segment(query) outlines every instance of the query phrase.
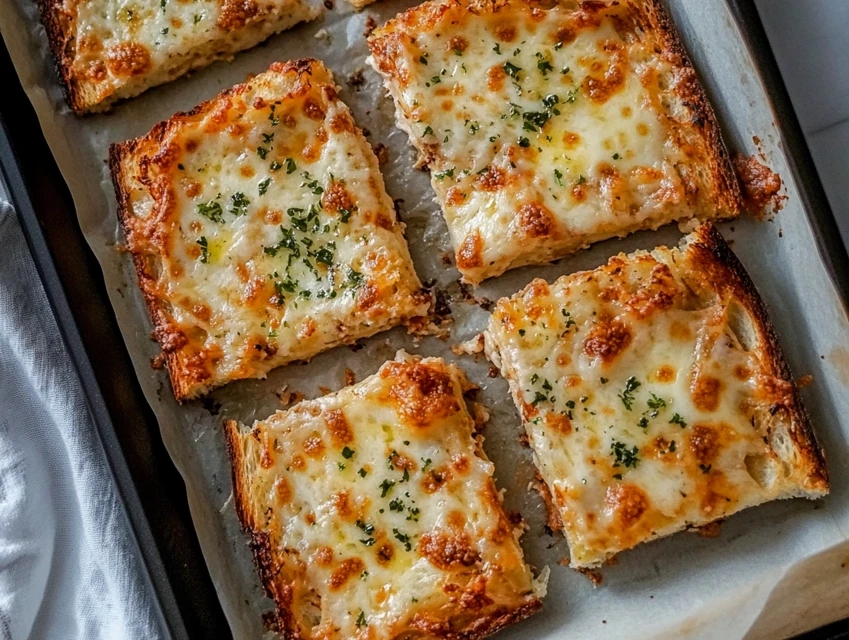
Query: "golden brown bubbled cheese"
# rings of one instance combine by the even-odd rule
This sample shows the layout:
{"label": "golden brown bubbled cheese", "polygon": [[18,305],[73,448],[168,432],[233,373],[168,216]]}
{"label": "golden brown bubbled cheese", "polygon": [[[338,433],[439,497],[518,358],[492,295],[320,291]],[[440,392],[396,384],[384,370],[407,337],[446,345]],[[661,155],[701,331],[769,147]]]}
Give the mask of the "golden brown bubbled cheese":
{"label": "golden brown bubbled cheese", "polygon": [[818,498],[829,492],[825,464],[763,304],[743,268],[717,231],[708,223],[686,237],[680,248],[615,256],[606,266],[562,278],[551,285],[536,279],[522,292],[498,302],[485,337],[486,351],[506,377],[523,420],[547,496],[567,538],[573,567],[593,567],[620,551],[685,528],[703,525],[769,500],[799,496]]}
{"label": "golden brown bubbled cheese", "polygon": [[656,0],[624,0],[620,2],[554,2],[551,6],[519,0],[433,0],[401,14],[370,35],[371,63],[382,75],[395,102],[397,119],[428,168],[455,247],[457,265],[466,282],[476,283],[517,266],[546,262],[604,239],[688,218],[727,218],[739,214],[739,190],[712,111],[666,13]]}
{"label": "golden brown bubbled cheese", "polygon": [[250,533],[264,585],[277,606],[277,621],[287,637],[374,640],[406,637],[481,639],[539,610],[544,587],[535,583],[517,542],[520,530],[507,520],[493,481],[493,466],[483,454],[463,398],[466,381],[460,370],[434,357],[422,360],[401,355],[363,382],[278,413],[247,430],[228,420],[225,427],[232,464],[236,505],[243,527]]}
{"label": "golden brown bubbled cheese", "polygon": [[336,93],[332,77],[321,62],[306,60],[272,65],[268,71],[196,108],[157,125],[148,135],[111,147],[111,164],[123,229],[167,364],[176,397],[183,401],[232,380],[264,376],[270,369],[295,360],[305,360],[334,345],[349,343],[427,313],[428,299],[422,294],[391,199],[386,193],[375,156]]}
{"label": "golden brown bubbled cheese", "polygon": [[305,0],[169,0],[110,2],[106,0],[39,0],[42,17],[70,106],[78,113],[107,110],[115,101],[134,96],[149,88],[171,80],[187,72],[256,45],[271,35],[303,21],[316,18],[321,11]]}

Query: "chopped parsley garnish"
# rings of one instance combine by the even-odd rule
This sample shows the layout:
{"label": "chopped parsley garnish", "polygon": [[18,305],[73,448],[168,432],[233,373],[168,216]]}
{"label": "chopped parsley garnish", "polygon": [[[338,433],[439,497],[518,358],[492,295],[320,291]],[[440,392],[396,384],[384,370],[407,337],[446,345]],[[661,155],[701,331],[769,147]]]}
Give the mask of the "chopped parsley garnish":
{"label": "chopped parsley garnish", "polygon": [[667,406],[666,401],[660,398],[653,393],[651,393],[651,398],[647,402],[648,407],[652,410],[650,415],[653,418],[657,417],[659,411]]}
{"label": "chopped parsley garnish", "polygon": [[558,186],[563,187],[564,185],[562,181],[563,176],[562,172],[555,168],[554,171],[555,180],[558,185]]}
{"label": "chopped parsley garnish", "polygon": [[613,153],[612,159],[617,160],[621,159],[621,157],[619,153],[615,153],[614,155]]}
{"label": "chopped parsley garnish", "polygon": [[286,170],[287,174],[291,174],[297,170],[297,166],[294,160],[290,156],[285,161]]}
{"label": "chopped parsley garnish", "polygon": [[702,470],[703,474],[708,474],[711,470],[712,466],[711,464],[705,465],[700,463],[699,468]]}
{"label": "chopped parsley garnish", "polygon": [[670,443],[667,450],[669,452],[675,452],[676,450],[676,441],[672,440]]}
{"label": "chopped parsley garnish", "polygon": [[196,210],[198,214],[207,218],[214,222],[220,223],[224,221],[223,214],[223,210],[220,203],[216,199],[220,197],[220,193],[215,199],[205,203],[197,203]]}
{"label": "chopped parsley garnish", "polygon": [[560,73],[562,74],[560,75],[566,75],[570,72],[570,68],[571,67],[567,66],[563,68],[562,68]]}
{"label": "chopped parsley garnish", "polygon": [[258,156],[262,159],[266,158],[268,153],[268,149],[260,146],[261,147],[257,147],[256,152]]}
{"label": "chopped parsley garnish", "polygon": [[526,137],[521,137],[518,139],[518,143],[519,147],[523,148],[527,148],[530,146],[530,142],[528,138]]}
{"label": "chopped parsley garnish", "polygon": [[276,105],[272,104],[270,108],[269,120],[272,126],[277,126],[280,122],[279,118],[275,115]]}
{"label": "chopped parsley garnish", "polygon": [[586,179],[583,175],[579,175],[579,177],[577,181],[576,180],[576,185],[578,185],[586,183]]}
{"label": "chopped parsley garnish", "polygon": [[523,70],[509,61],[507,61],[502,66],[503,70],[512,78],[518,80],[518,74]]}
{"label": "chopped parsley garnish", "polygon": [[671,424],[678,424],[681,428],[685,428],[687,425],[686,421],[677,413],[675,413],[672,418],[669,422]]}
{"label": "chopped parsley garnish", "polygon": [[521,337],[525,336],[526,332],[526,330],[524,329],[519,329],[518,332]]}
{"label": "chopped parsley garnish", "polygon": [[536,56],[538,60],[537,67],[544,77],[548,72],[553,71],[553,67],[546,57],[542,53],[538,52]]}
{"label": "chopped parsley garnish", "polygon": [[547,391],[551,391],[553,388],[551,384],[548,380],[549,379],[545,379],[542,388]]}
{"label": "chopped parsley garnish", "polygon": [[281,169],[283,165],[278,162],[277,160],[271,162],[270,167],[270,171],[274,172],[279,170]]}
{"label": "chopped parsley garnish", "polygon": [[389,505],[390,511],[400,512],[404,511],[405,506],[403,502],[400,498],[396,498],[391,501]]}
{"label": "chopped parsley garnish", "polygon": [[547,401],[550,399],[546,395],[539,391],[535,391],[534,395],[534,399],[532,400],[531,404],[535,406],[541,402]]}
{"label": "chopped parsley garnish", "polygon": [[531,384],[535,384],[538,380],[539,378],[538,374],[534,373],[530,378]]}
{"label": "chopped parsley garnish", "polygon": [[316,262],[330,266],[333,264],[333,251],[335,248],[335,242],[331,242],[318,250],[315,255]]}
{"label": "chopped parsley garnish", "polygon": [[363,611],[361,610],[357,619],[356,623],[357,627],[363,627],[368,625],[368,622]]}
{"label": "chopped parsley garnish", "polygon": [[267,144],[271,143],[273,139],[275,134],[273,132],[271,133],[263,133],[262,135],[263,141],[266,145]]}
{"label": "chopped parsley garnish", "polygon": [[431,78],[430,83],[430,84],[425,83],[429,86],[432,84],[439,84],[441,81],[440,75],[436,75]]}
{"label": "chopped parsley garnish", "polygon": [[625,390],[621,393],[617,395],[623,403],[626,409],[630,411],[632,410],[632,404],[634,400],[633,392],[642,384],[637,381],[635,377],[631,375],[626,382]]}
{"label": "chopped parsley garnish", "polygon": [[412,545],[410,541],[410,536],[401,532],[397,528],[393,528],[393,533],[396,539],[404,545],[406,551],[411,551]]}
{"label": "chopped parsley garnish", "polygon": [[250,201],[243,192],[236,192],[231,196],[230,201],[229,212],[235,216],[239,216],[243,215],[247,212],[247,208],[250,203]]}
{"label": "chopped parsley garnish", "polygon": [[429,54],[427,53],[423,53],[419,58],[419,62],[422,64],[427,65],[428,63],[428,58]]}
{"label": "chopped parsley garnish", "polygon": [[446,177],[453,178],[456,167],[451,167],[453,168],[442,171],[434,173],[433,175],[436,180],[442,180]]}
{"label": "chopped parsley garnish", "polygon": [[434,131],[430,125],[427,125],[422,136],[423,137],[429,135],[434,135]]}
{"label": "chopped parsley garnish", "polygon": [[501,55],[500,43],[496,43],[492,49],[496,54]]}
{"label": "chopped parsley garnish", "polygon": [[636,468],[639,461],[638,456],[639,451],[636,445],[630,449],[623,443],[619,441],[614,441],[611,445],[611,452],[615,457],[616,461],[614,462],[613,467],[618,467],[623,466],[627,468]]}
{"label": "chopped parsley garnish", "polygon": [[374,526],[364,521],[358,519],[355,524],[361,530],[368,535],[372,535],[375,530]]}
{"label": "chopped parsley garnish", "polygon": [[578,96],[578,89],[570,90],[567,94],[566,102],[569,103],[574,103],[576,100]]}
{"label": "chopped parsley garnish", "polygon": [[345,459],[349,459],[352,458],[355,453],[355,451],[346,446],[345,446],[342,451],[342,455]]}
{"label": "chopped parsley garnish", "polygon": [[351,210],[341,208],[339,209],[340,219],[340,223],[345,223],[349,222],[352,212]]}
{"label": "chopped parsley garnish", "polygon": [[601,384],[605,384],[610,380],[606,379],[608,378],[602,377],[600,379]]}
{"label": "chopped parsley garnish", "polygon": [[317,195],[321,195],[324,191],[323,187],[319,185],[318,180],[312,178],[312,176],[306,171],[302,173],[303,178],[308,182],[303,183],[302,186],[306,186],[313,194]]}
{"label": "chopped parsley garnish", "polygon": [[390,480],[386,479],[380,484],[381,492],[381,497],[386,497],[387,495],[395,485],[395,481]]}
{"label": "chopped parsley garnish", "polygon": [[208,243],[205,236],[201,236],[196,242],[199,246],[201,250],[200,262],[205,264],[208,263],[209,255]]}
{"label": "chopped parsley garnish", "polygon": [[645,429],[649,426],[649,421],[647,417],[643,416],[640,420],[638,424],[638,426],[644,429]]}
{"label": "chopped parsley garnish", "polygon": [[368,473],[364,468],[360,468],[357,473],[361,476],[360,477],[364,478],[366,477]]}
{"label": "chopped parsley garnish", "polygon": [[421,458],[421,459],[423,463],[422,472],[425,472],[427,469],[432,463],[432,459],[428,458]]}
{"label": "chopped parsley garnish", "polygon": [[409,514],[406,519],[406,520],[415,522],[419,522],[420,509],[416,507],[408,507]]}

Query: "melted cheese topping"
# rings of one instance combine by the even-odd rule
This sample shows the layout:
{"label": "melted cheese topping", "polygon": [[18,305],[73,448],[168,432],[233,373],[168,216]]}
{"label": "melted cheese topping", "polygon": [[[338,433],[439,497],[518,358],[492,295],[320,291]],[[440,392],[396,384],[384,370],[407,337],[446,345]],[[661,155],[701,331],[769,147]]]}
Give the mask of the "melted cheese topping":
{"label": "melted cheese topping", "polygon": [[476,282],[522,264],[548,261],[597,240],[695,215],[706,217],[731,214],[711,194],[717,190],[705,165],[697,172],[694,165],[705,164],[712,150],[689,122],[698,115],[677,96],[689,76],[680,70],[681,59],[657,54],[658,41],[639,11],[640,1],[606,9],[599,3],[572,12],[559,4],[549,10],[534,9],[519,0],[491,4],[454,0],[427,4],[389,23],[370,39],[375,66],[385,77],[396,102],[399,120],[427,163],[456,248],[458,267],[467,281]]}
{"label": "melted cheese topping", "polygon": [[770,374],[763,343],[741,303],[731,296],[698,297],[683,276],[691,256],[663,248],[654,252],[615,257],[605,267],[559,279],[553,286],[537,279],[515,297],[499,301],[486,336],[488,348],[511,384],[552,507],[557,511],[570,546],[572,566],[593,566],[621,550],[689,526],[702,525],[763,501],[803,493],[791,465],[798,464],[798,455],[781,450],[792,447],[779,432],[784,409],[795,403],[792,383]]}
{"label": "melted cheese topping", "polygon": [[73,16],[73,33],[68,35],[73,44],[73,57],[68,62],[73,80],[84,89],[86,106],[106,100],[133,95],[148,87],[168,80],[214,59],[254,45],[271,34],[317,15],[317,11],[301,0],[161,0],[154,2],[139,2],[135,0],[105,0],[94,2],[66,0],[66,5],[57,10]]}
{"label": "melted cheese topping", "polygon": [[271,71],[217,99],[195,117],[181,118],[139,158],[139,188],[131,193],[128,239],[134,253],[153,256],[157,278],[147,289],[167,312],[168,329],[158,327],[163,348],[180,356],[177,373],[188,380],[186,396],[233,379],[260,376],[275,366],[297,359],[306,359],[334,344],[350,342],[426,312],[428,302],[419,295],[420,287],[391,201],[385,191],[375,156],[352,121],[348,108],[337,99],[332,81],[324,68],[314,63],[299,73],[296,65]]}
{"label": "melted cheese topping", "polygon": [[473,434],[475,428],[462,396],[462,373],[437,359],[390,362],[364,382],[273,416],[242,437],[245,459],[255,527],[269,534],[275,580],[291,588],[290,609],[281,613],[287,632],[306,638],[393,639],[406,632],[447,636],[449,631],[460,634],[474,621],[482,635],[533,612],[539,605],[531,575],[522,558],[517,531],[507,521],[493,482],[493,465],[485,459]]}

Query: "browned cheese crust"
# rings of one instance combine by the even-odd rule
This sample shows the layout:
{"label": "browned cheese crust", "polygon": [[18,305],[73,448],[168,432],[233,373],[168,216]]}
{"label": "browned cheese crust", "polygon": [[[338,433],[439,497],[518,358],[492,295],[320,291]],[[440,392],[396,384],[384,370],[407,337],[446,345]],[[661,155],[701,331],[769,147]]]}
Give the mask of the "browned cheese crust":
{"label": "browned cheese crust", "polygon": [[[537,612],[542,604],[517,542],[518,534],[508,520],[491,478],[491,466],[474,435],[474,422],[461,395],[465,382],[462,372],[439,359],[402,358],[385,364],[377,374],[354,386],[278,413],[249,430],[228,419],[224,427],[233,474],[234,499],[239,519],[250,540],[262,582],[276,606],[276,623],[287,637],[360,640],[417,637],[475,640],[488,636]],[[379,434],[367,425],[375,420],[385,425]],[[321,530],[332,526],[334,546]],[[466,517],[472,499],[475,503],[475,519]],[[320,424],[332,426],[322,433]]]}
{"label": "browned cheese crust", "polygon": [[520,292],[497,303],[484,338],[486,352],[508,381],[539,470],[539,488],[549,512],[549,527],[563,530],[570,545],[572,567],[595,567],[624,549],[689,528],[699,528],[769,500],[799,497],[817,499],[829,493],[826,463],[764,304],[744,268],[712,223],[706,223],[687,236],[678,248],[616,255],[600,268],[563,277],[551,285],[538,278]]}
{"label": "browned cheese crust", "polygon": [[741,210],[740,190],[712,108],[667,13],[657,0],[539,4],[523,0],[432,0],[404,12],[368,36],[373,66],[380,72],[395,103],[398,123],[418,151],[420,164],[427,166],[454,243],[457,265],[465,281],[475,284],[513,267],[550,261],[604,239],[693,217],[703,220],[737,217]]}
{"label": "browned cheese crust", "polygon": [[[156,125],[148,135],[111,146],[109,159],[120,221],[154,328],[154,336],[162,348],[176,398],[182,402],[232,380],[264,376],[271,368],[296,360],[305,360],[332,346],[349,343],[426,314],[429,302],[416,275],[391,200],[385,191],[375,155],[338,96],[330,73],[316,60],[274,63],[266,73]],[[345,163],[322,151],[330,144],[342,149]],[[300,268],[300,275],[288,275],[291,268]]]}
{"label": "browned cheese crust", "polygon": [[303,21],[317,17],[319,11],[302,0],[199,0],[193,3],[176,0],[129,6],[94,0],[38,0],[40,12],[59,78],[69,106],[78,114],[109,110],[117,101],[135,96],[149,88],[172,80],[190,71],[254,46],[271,35]]}

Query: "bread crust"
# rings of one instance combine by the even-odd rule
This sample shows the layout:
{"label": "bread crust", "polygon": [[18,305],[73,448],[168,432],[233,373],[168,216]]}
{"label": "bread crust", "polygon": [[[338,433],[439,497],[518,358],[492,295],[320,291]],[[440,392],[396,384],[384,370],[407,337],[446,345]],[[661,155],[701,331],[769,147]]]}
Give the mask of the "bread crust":
{"label": "bread crust", "polygon": [[731,296],[743,305],[756,325],[760,344],[764,352],[761,362],[768,367],[767,374],[792,385],[791,402],[782,404],[780,409],[788,412],[791,424],[789,433],[801,458],[796,480],[810,492],[812,497],[825,494],[830,490],[824,452],[818,443],[808,413],[803,404],[796,384],[765,304],[748,273],[715,226],[709,222],[695,230],[685,249],[692,255],[693,267],[706,284],[710,283],[719,294]]}
{"label": "bread crust", "polygon": [[[185,112],[180,112],[154,126],[148,134],[139,138],[111,145],[109,151],[109,164],[116,195],[118,217],[132,256],[139,283],[153,326],[153,334],[162,347],[175,397],[181,402],[205,393],[224,382],[207,383],[196,372],[199,366],[188,347],[185,333],[172,319],[168,311],[168,304],[157,291],[156,274],[152,272],[150,261],[158,260],[158,249],[148,246],[147,235],[154,237],[159,218],[168,215],[159,200],[165,200],[162,185],[147,185],[142,188],[153,197],[156,209],[144,227],[144,242],[137,241],[139,222],[134,216],[130,202],[133,192],[139,190],[138,176],[144,165],[170,153],[169,140],[187,127],[204,119],[263,80],[259,79],[235,86]],[[426,315],[430,302],[415,274],[401,230],[380,176],[377,160],[362,133],[353,123],[345,108],[345,130],[339,135],[353,135],[356,139],[353,144],[367,156],[368,169],[373,178],[369,188],[380,198],[383,217],[369,223],[390,231],[399,244],[392,249],[406,271],[400,273],[397,294],[390,299],[365,300],[370,306],[367,311],[379,311],[385,315],[366,320],[366,316],[351,318],[321,350],[339,345],[350,344],[397,324],[405,324]],[[285,63],[273,63],[267,73],[283,81],[282,94],[274,97],[278,104],[305,96],[318,87],[327,88],[330,103],[339,104],[330,72],[317,60],[304,59]],[[312,357],[313,353],[298,357],[293,357],[279,364]]]}

